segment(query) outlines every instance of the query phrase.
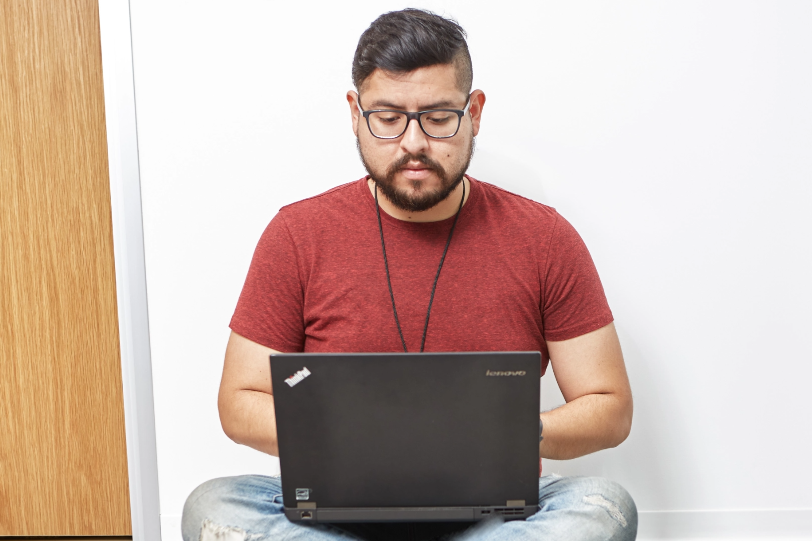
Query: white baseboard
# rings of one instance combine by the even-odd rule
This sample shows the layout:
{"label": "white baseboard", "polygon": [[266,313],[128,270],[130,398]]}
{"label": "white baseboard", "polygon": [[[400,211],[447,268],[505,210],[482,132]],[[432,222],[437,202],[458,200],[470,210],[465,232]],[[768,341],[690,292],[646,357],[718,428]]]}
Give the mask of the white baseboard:
{"label": "white baseboard", "polygon": [[690,540],[695,541],[715,539],[740,540],[757,538],[762,541],[773,540],[812,540],[812,509],[790,509],[788,510],[719,510],[697,511],[640,511],[639,516],[638,540],[643,541],[666,540]]}
{"label": "white baseboard", "polygon": [[[812,509],[795,509],[791,510],[722,510],[700,511],[641,511],[639,515],[639,526],[638,541],[666,540],[671,541],[707,541],[724,539],[726,541],[743,541],[753,539],[761,541],[791,541],[812,540]],[[162,541],[181,541],[181,516],[161,514],[161,533]]]}

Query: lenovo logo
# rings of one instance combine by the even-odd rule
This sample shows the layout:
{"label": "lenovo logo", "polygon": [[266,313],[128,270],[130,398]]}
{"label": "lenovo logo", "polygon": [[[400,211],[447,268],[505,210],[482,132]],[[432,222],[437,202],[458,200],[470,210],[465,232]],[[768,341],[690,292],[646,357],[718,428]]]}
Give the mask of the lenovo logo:
{"label": "lenovo logo", "polygon": [[303,369],[298,371],[293,375],[286,379],[285,381],[291,388],[297,384],[310,375],[312,373],[304,366]]}
{"label": "lenovo logo", "polygon": [[496,371],[486,370],[486,376],[525,376],[527,372],[523,371]]}

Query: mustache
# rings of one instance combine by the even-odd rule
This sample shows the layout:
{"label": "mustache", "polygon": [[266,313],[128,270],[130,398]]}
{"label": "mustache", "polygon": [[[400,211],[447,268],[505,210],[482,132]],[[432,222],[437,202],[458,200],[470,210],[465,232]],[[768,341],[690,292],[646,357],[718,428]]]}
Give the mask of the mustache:
{"label": "mustache", "polygon": [[424,154],[406,154],[391,165],[388,172],[392,175],[396,172],[404,167],[411,162],[418,162],[430,169],[438,173],[444,174],[444,167]]}

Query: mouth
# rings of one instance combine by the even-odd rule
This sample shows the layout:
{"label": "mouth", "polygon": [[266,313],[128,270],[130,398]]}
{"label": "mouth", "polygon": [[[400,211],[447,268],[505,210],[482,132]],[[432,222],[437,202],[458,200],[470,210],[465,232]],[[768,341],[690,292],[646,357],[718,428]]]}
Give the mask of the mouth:
{"label": "mouth", "polygon": [[400,172],[406,179],[415,181],[418,180],[424,180],[430,176],[433,172],[433,169],[423,164],[408,164],[400,169]]}

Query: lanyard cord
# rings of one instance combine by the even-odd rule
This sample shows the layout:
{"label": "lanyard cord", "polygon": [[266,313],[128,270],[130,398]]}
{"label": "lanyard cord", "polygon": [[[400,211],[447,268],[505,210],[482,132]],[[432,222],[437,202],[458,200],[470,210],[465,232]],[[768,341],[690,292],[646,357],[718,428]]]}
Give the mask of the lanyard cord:
{"label": "lanyard cord", "polygon": [[[453,234],[458,219],[465,200],[465,184],[463,179],[462,183],[463,185],[462,198],[458,210],[456,214],[438,267],[437,272],[432,288],[421,343],[420,350],[421,354],[424,350],[430,314],[437,284],[440,274]],[[403,346],[404,352],[408,352],[396,309],[394,296],[390,276],[383,233],[379,204],[378,203],[378,190],[376,182],[375,187],[375,196],[377,216],[387,279],[397,329]]]}

